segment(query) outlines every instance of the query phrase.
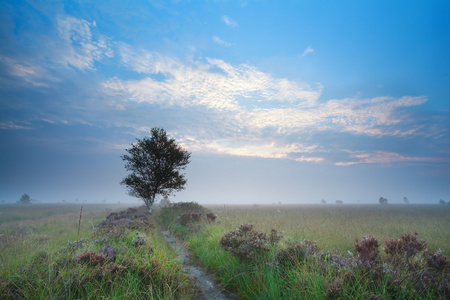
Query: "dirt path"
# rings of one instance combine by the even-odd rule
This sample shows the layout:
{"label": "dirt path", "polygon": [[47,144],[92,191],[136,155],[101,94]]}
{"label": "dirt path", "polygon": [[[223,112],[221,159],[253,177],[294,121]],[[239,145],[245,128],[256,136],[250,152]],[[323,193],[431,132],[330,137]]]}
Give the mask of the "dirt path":
{"label": "dirt path", "polygon": [[178,239],[167,230],[162,231],[164,237],[166,241],[176,252],[179,261],[182,263],[184,271],[194,278],[195,282],[201,290],[202,294],[202,299],[211,300],[219,300],[236,299],[235,296],[229,293],[222,290],[220,286],[216,283],[213,275],[209,273],[203,268],[195,263],[190,252],[186,249],[182,240]]}

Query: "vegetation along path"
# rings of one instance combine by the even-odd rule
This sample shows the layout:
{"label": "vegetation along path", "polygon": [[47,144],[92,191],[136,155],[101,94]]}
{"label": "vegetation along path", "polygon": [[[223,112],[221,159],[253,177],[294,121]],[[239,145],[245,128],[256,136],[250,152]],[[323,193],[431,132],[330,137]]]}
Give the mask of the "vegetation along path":
{"label": "vegetation along path", "polygon": [[176,252],[178,258],[181,264],[183,265],[184,271],[194,278],[195,282],[201,290],[203,300],[204,299],[212,299],[216,300],[229,299],[235,299],[235,296],[230,293],[226,292],[216,283],[213,275],[197,264],[195,262],[192,258],[192,254],[186,249],[182,240],[178,239],[167,230],[162,231],[164,237],[166,241]]}

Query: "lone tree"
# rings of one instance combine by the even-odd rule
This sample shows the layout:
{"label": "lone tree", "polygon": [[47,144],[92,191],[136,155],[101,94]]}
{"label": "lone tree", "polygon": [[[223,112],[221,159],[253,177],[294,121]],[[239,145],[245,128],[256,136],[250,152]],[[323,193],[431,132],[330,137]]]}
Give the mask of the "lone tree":
{"label": "lone tree", "polygon": [[379,203],[383,205],[386,204],[388,204],[388,199],[384,197],[380,197],[379,199]]}
{"label": "lone tree", "polygon": [[130,149],[126,149],[129,155],[124,155],[120,157],[125,161],[125,168],[132,173],[124,178],[121,184],[126,185],[130,195],[143,199],[150,213],[153,204],[157,195],[168,196],[174,192],[183,190],[187,181],[184,175],[179,172],[185,169],[189,161],[191,153],[190,153],[177,144],[173,138],[168,138],[166,131],[161,128],[151,128],[151,138],[146,137],[141,140],[137,139],[137,142],[132,144]]}
{"label": "lone tree", "polygon": [[403,199],[403,201],[405,204],[409,204],[409,199],[405,196]]}
{"label": "lone tree", "polygon": [[18,202],[20,204],[31,204],[31,200],[32,201],[30,196],[29,195],[25,193],[25,194],[22,195]]}

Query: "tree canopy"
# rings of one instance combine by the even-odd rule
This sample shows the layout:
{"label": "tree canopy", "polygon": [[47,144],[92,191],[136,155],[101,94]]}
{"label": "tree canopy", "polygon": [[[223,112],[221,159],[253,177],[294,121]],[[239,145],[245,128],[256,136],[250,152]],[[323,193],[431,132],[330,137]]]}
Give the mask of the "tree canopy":
{"label": "tree canopy", "polygon": [[379,199],[379,203],[383,205],[388,204],[388,199],[384,197],[380,197]]}
{"label": "tree canopy", "polygon": [[18,203],[23,204],[31,204],[32,199],[31,198],[28,194],[27,195],[26,193],[22,195],[18,202]]}
{"label": "tree canopy", "polygon": [[167,196],[176,191],[183,190],[187,181],[184,174],[179,173],[184,170],[190,161],[190,153],[177,144],[173,138],[169,138],[165,130],[161,128],[151,128],[151,138],[146,137],[141,140],[137,139],[136,143],[131,144],[132,147],[125,150],[129,153],[120,157],[125,161],[125,169],[132,172],[120,183],[126,185],[131,196],[142,198],[150,213],[153,204],[157,195]]}

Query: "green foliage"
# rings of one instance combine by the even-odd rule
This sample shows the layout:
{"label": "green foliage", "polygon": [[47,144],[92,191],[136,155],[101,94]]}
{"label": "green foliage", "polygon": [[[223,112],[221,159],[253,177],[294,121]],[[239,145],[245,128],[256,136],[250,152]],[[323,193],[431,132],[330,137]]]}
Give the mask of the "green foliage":
{"label": "green foliage", "polygon": [[150,211],[157,195],[161,195],[166,196],[176,191],[182,190],[187,182],[184,175],[179,172],[184,170],[189,162],[191,154],[176,143],[174,139],[168,137],[164,129],[160,128],[151,128],[151,138],[146,137],[141,140],[137,139],[137,142],[131,145],[132,147],[126,150],[129,155],[123,155],[122,158],[125,162],[125,166],[126,170],[132,172],[120,183],[127,186],[130,195],[143,199],[144,203]]}

